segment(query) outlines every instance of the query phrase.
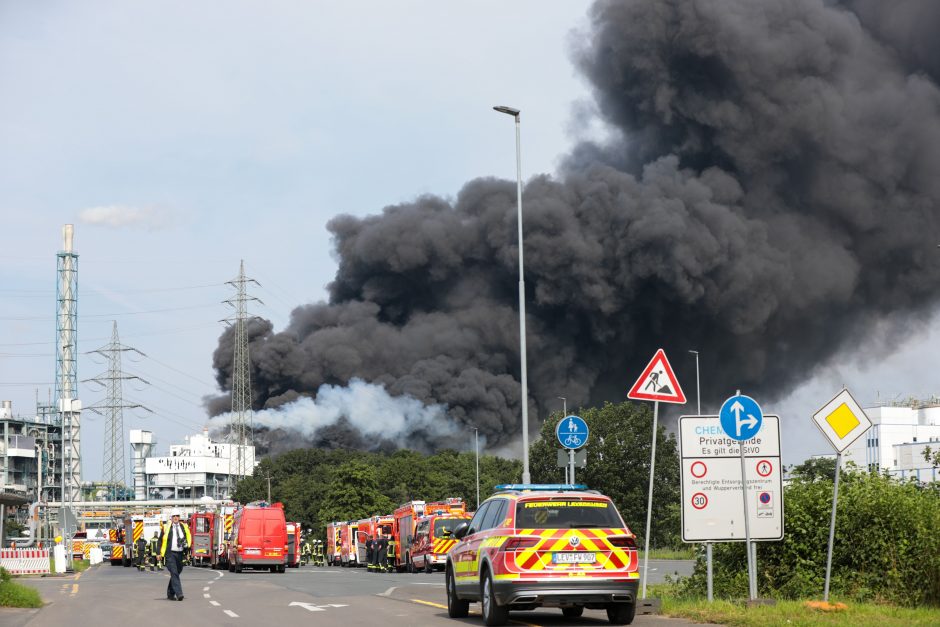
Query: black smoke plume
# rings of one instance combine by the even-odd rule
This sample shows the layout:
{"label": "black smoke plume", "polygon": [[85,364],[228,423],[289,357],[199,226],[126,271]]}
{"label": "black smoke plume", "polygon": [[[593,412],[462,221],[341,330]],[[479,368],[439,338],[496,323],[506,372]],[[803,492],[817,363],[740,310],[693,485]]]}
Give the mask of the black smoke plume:
{"label": "black smoke plume", "polygon": [[[566,395],[569,406],[625,398],[626,390],[658,346],[664,347],[688,382],[694,380],[686,350],[700,350],[706,403],[737,388],[777,399],[840,353],[886,347],[884,338],[908,335],[935,305],[940,266],[937,256],[940,173],[939,8],[931,1],[715,0],[597,1],[573,55],[593,90],[594,104],[586,109],[608,129],[608,140],[577,144],[556,176],[537,175],[525,184],[524,203],[530,415],[543,418]],[[515,183],[481,178],[466,184],[453,203],[430,195],[362,219],[340,215],[330,222],[339,264],[328,302],[298,306],[287,329],[278,333],[264,323],[251,327],[252,378],[257,408],[272,408],[356,377],[429,404],[443,404],[455,426],[476,425],[492,444],[506,443],[520,434]],[[229,389],[233,336],[225,333],[213,358],[221,386]]]}

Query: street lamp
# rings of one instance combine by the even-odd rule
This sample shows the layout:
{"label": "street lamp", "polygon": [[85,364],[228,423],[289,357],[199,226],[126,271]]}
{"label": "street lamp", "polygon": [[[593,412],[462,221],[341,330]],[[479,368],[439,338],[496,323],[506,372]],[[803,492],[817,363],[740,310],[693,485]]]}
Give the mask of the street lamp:
{"label": "street lamp", "polygon": [[[706,542],[706,567],[707,601],[713,602],[713,561],[712,542]],[[694,350],[687,351],[695,356],[696,370],[697,411],[697,415],[701,416],[700,388],[699,365],[699,352]]]}
{"label": "street lamp", "polygon": [[470,427],[475,433],[476,466],[476,509],[479,509],[480,497],[480,490],[479,467],[479,446],[478,427]]}
{"label": "street lamp", "polygon": [[521,384],[523,455],[523,468],[522,483],[530,483],[531,478],[529,470],[527,386],[526,347],[525,314],[525,297],[523,251],[522,202],[521,151],[521,141],[520,110],[506,106],[494,106],[494,110],[514,117],[516,141],[518,239],[519,259],[519,305],[520,339]]}

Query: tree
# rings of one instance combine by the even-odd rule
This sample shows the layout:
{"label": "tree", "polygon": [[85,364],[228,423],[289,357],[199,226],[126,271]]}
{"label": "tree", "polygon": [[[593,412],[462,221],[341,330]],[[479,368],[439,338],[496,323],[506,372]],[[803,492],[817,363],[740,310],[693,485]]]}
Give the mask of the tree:
{"label": "tree", "polygon": [[790,467],[790,473],[793,478],[798,478],[804,481],[810,482],[819,481],[833,481],[835,473],[836,461],[834,457],[815,457],[806,460],[802,463]]}
{"label": "tree", "polygon": [[318,514],[319,520],[354,520],[376,515],[387,514],[394,509],[394,502],[379,491],[376,467],[366,460],[354,459],[342,464],[333,472],[323,496],[323,501]]}
{"label": "tree", "polygon": [[[587,423],[590,430],[590,440],[587,446],[587,467],[578,471],[576,480],[611,497],[629,527],[638,537],[639,542],[644,542],[646,512],[649,484],[652,427],[652,411],[648,404],[626,402],[618,404],[606,403],[603,407],[582,409],[578,413]],[[675,547],[681,545],[680,529],[679,462],[676,439],[660,424],[658,431],[656,467],[654,487],[651,534],[651,547]],[[555,437],[555,428],[562,414],[553,414],[542,425],[541,438],[530,446],[530,470],[535,482],[552,483],[563,481],[564,472],[556,464],[558,444]]]}

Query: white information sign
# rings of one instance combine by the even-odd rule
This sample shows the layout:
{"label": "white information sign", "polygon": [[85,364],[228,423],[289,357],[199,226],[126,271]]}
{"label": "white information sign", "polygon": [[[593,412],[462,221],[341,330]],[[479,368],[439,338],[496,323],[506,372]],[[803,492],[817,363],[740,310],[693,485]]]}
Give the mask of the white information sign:
{"label": "white information sign", "polygon": [[762,426],[753,438],[740,443],[727,436],[723,430],[718,416],[682,416],[679,420],[679,433],[682,481],[682,538],[684,542],[724,542],[745,540],[744,506],[741,485],[740,445],[744,445],[750,531],[751,540],[780,540],[783,536],[783,499],[779,425],[778,416],[765,415]]}

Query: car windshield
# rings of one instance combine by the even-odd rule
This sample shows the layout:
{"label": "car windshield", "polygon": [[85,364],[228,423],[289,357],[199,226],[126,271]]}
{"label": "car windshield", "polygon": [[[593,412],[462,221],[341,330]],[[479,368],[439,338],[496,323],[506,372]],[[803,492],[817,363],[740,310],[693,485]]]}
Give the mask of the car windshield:
{"label": "car windshield", "polygon": [[[452,519],[438,519],[434,521],[434,537],[438,538],[442,538],[453,533],[453,530],[460,524],[468,521],[470,519],[457,518]],[[445,535],[445,531],[451,532]]]}
{"label": "car windshield", "polygon": [[569,528],[622,528],[622,523],[612,503],[602,500],[583,500],[544,499],[523,501],[517,506],[516,528],[562,529]]}

